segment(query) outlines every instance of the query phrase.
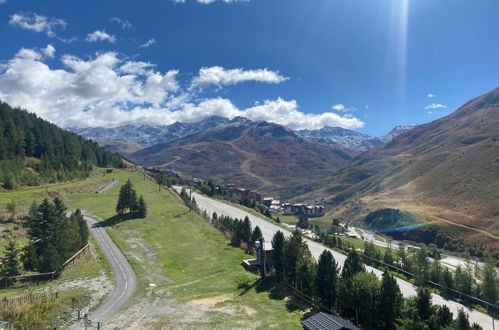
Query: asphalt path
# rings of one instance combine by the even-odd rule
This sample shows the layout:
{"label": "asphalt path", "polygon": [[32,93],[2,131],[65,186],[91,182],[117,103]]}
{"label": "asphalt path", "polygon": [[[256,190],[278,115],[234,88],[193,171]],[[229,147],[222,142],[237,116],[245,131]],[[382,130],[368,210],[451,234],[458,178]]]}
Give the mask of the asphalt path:
{"label": "asphalt path", "polygon": [[111,182],[101,189],[96,192],[97,194],[101,194],[113,187],[118,181],[114,179]]}
{"label": "asphalt path", "polygon": [[[99,223],[90,217],[85,218],[90,227],[90,230],[104,254],[112,269],[115,279],[115,285],[108,299],[93,312],[88,318],[96,327],[97,321],[102,323],[101,329],[105,327],[106,323],[114,317],[131,299],[135,293],[137,286],[137,278],[132,268],[120,250],[107,233],[103,227],[99,226]],[[83,319],[80,322],[72,326],[70,329],[82,329]]]}
{"label": "asphalt path", "polygon": [[[243,210],[194,192],[192,192],[192,196],[194,197],[199,208],[206,211],[210,216],[215,212],[219,215],[229,216],[233,218],[244,219],[247,215],[253,227],[259,226],[266,241],[271,241],[274,235],[278,231],[282,231],[287,238],[291,235],[290,231],[271,223]],[[464,309],[469,315],[470,322],[479,324],[484,330],[493,328],[492,319],[490,316],[473,309],[467,307],[454,301],[446,299],[436,294],[432,294],[432,303],[438,305],[446,305],[454,315],[455,318],[458,313],[459,309]],[[318,259],[321,253],[326,249],[330,251],[340,266],[342,266],[347,257],[343,254],[339,253],[335,250],[329,249],[314,241],[305,239],[313,256]],[[410,283],[399,278],[396,278],[397,282],[404,297],[409,297],[417,294],[417,287]],[[366,266],[367,271],[374,272],[380,279],[383,272],[370,266]],[[179,194],[182,188],[178,186],[173,187]],[[499,322],[496,321],[495,325],[499,325]]]}

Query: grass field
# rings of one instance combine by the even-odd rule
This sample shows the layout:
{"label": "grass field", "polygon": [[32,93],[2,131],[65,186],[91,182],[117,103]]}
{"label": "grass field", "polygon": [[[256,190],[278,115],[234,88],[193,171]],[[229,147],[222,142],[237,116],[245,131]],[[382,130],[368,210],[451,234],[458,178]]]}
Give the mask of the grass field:
{"label": "grass field", "polygon": [[[139,278],[138,294],[130,305],[129,310],[116,321],[130,326],[131,319],[137,314],[149,314],[146,323],[147,327],[156,328],[169,323],[176,327],[199,328],[270,328],[301,329],[300,321],[303,313],[283,295],[281,289],[272,287],[272,283],[259,283],[256,276],[244,270],[241,264],[242,259],[251,258],[241,250],[228,246],[226,238],[198,215],[191,212],[169,192],[164,190],[158,191],[158,186],[148,180],[144,181],[142,174],[118,171],[113,175],[120,183],[102,195],[91,193],[81,194],[76,198],[68,197],[68,202],[71,206],[80,208],[103,219],[109,218],[115,215],[114,209],[120,185],[130,178],[139,195],[143,195],[148,205],[148,216],[144,219],[134,219],[120,222],[108,228],[108,232],[123,251],[133,266]],[[143,322],[136,326],[144,326]]]}

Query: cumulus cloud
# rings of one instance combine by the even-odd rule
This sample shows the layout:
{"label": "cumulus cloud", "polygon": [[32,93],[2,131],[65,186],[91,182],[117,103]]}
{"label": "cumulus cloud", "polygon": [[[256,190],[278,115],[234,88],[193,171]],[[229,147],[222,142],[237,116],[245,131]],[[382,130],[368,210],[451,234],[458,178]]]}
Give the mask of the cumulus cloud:
{"label": "cumulus cloud", "polygon": [[116,17],[111,17],[109,20],[109,22],[113,22],[116,23],[121,26],[122,29],[130,29],[132,28],[132,24],[129,21],[121,19],[122,18]]}
{"label": "cumulus cloud", "polygon": [[215,115],[231,119],[237,116],[242,116],[254,120],[263,120],[280,124],[296,129],[318,129],[324,126],[338,126],[348,128],[358,128],[363,126],[363,122],[352,116],[344,116],[331,112],[312,114],[303,113],[295,100],[286,100],[279,98],[275,100],[266,100],[244,109],[239,109],[230,99],[218,97],[199,100],[200,94],[181,87],[178,81],[179,70],[159,72],[153,63],[121,59],[115,52],[100,53],[89,59],[84,59],[70,55],[61,56],[62,68],[56,69],[49,67],[44,61],[48,54],[55,54],[55,49],[49,47],[39,50],[21,49],[15,56],[0,67],[0,99],[14,106],[25,108],[61,126],[100,126],[111,127],[127,124],[170,124],[176,121],[193,122]]}
{"label": "cumulus cloud", "polygon": [[250,70],[236,69],[229,69],[229,70],[219,66],[214,66],[212,67],[204,67],[200,69],[198,75],[192,81],[191,87],[203,87],[211,85],[221,86],[234,85],[243,82],[253,81],[277,84],[289,79],[289,78],[279,75],[279,73],[275,71],[271,71],[267,69]]}
{"label": "cumulus cloud", "polygon": [[426,111],[427,110],[432,109],[443,109],[447,108],[447,106],[443,104],[433,103],[432,104],[425,106]]}
{"label": "cumulus cloud", "polygon": [[146,48],[156,43],[156,40],[153,38],[150,39],[145,43],[139,46],[139,48]]}
{"label": "cumulus cloud", "polygon": [[97,30],[92,33],[88,34],[85,40],[88,42],[109,41],[107,42],[114,43],[116,42],[116,37],[105,32],[106,31]]}
{"label": "cumulus cloud", "polygon": [[49,44],[45,47],[47,48],[42,49],[43,54],[47,57],[50,58],[54,58],[56,49],[50,44]]}
{"label": "cumulus cloud", "polygon": [[437,95],[432,93],[428,93],[427,96],[428,98],[432,98],[437,97]]}
{"label": "cumulus cloud", "polygon": [[34,13],[29,12],[27,13],[16,13],[11,15],[9,21],[10,25],[18,27],[22,29],[29,30],[40,33],[44,33],[51,37],[56,37],[55,29],[59,28],[64,30],[67,24],[63,19],[52,18],[41,15]]}

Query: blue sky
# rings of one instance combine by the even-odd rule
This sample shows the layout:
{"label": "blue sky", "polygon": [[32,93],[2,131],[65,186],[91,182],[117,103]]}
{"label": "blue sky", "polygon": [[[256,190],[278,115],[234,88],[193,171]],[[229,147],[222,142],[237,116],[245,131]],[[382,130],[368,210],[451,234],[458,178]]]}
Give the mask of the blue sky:
{"label": "blue sky", "polygon": [[182,3],[168,0],[118,1],[88,1],[81,2],[26,0],[0,0],[0,98],[16,106],[24,107],[62,126],[114,126],[125,123],[169,124],[175,121],[194,121],[213,114],[231,117],[238,115],[281,123],[296,129],[316,129],[326,125],[337,125],[373,135],[382,135],[396,125],[425,123],[450,113],[465,102],[498,86],[499,70],[499,2],[492,0],[282,0],[216,1],[187,0]]}

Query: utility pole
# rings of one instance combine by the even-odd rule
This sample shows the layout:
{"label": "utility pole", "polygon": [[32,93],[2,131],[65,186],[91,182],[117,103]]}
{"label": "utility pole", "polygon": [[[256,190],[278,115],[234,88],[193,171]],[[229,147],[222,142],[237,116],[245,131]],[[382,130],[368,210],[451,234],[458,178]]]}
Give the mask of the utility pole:
{"label": "utility pole", "polygon": [[193,211],[192,210],[192,189],[189,190],[190,195],[189,200],[189,212]]}
{"label": "utility pole", "polygon": [[261,273],[261,277],[264,278],[266,277],[266,257],[264,245],[264,238],[262,237],[259,250],[260,250],[259,256],[260,254]]}

